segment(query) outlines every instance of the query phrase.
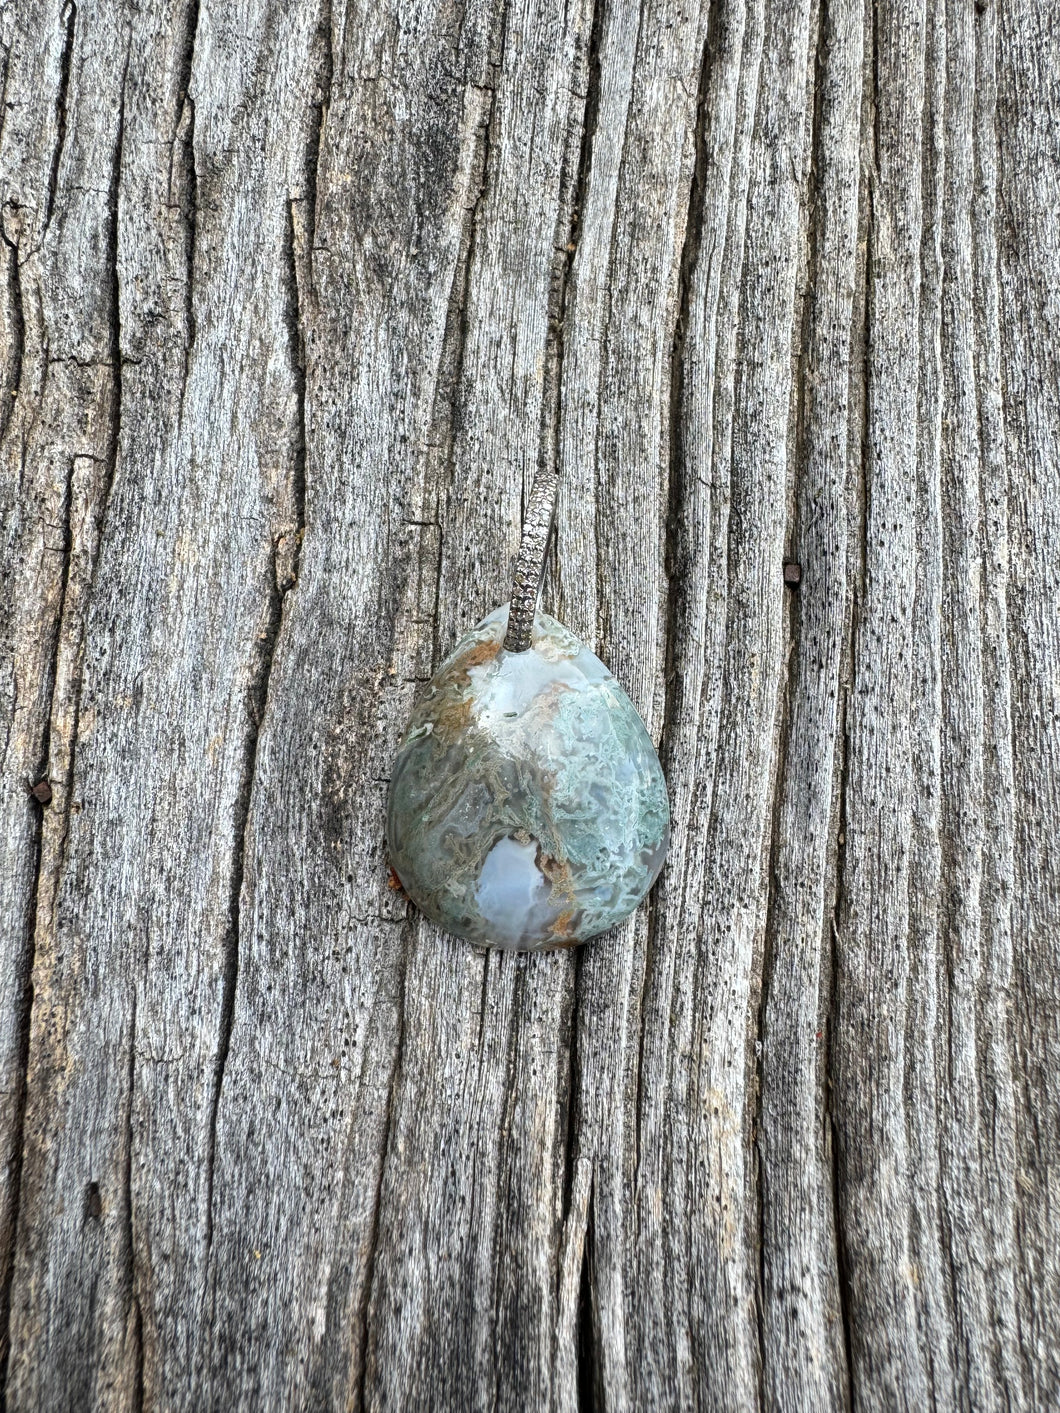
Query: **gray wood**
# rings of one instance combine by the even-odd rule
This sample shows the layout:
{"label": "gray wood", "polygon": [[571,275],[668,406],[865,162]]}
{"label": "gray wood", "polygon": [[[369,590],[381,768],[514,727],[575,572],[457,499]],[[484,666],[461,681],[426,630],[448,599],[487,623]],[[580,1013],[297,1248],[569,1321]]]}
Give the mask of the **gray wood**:
{"label": "gray wood", "polygon": [[[991,0],[757,0],[445,4],[26,0],[0,7],[0,713],[0,1328],[4,1400],[11,1409],[165,1408],[576,1409],[1054,1408],[1060,1400],[1060,1268],[1056,1244],[1060,1039],[1060,358],[1060,44],[1049,5]],[[507,595],[523,510],[537,472],[559,473],[557,536],[544,601],[616,671],[660,744],[674,814],[668,868],[636,918],[575,954],[486,955],[439,933],[389,887],[382,824],[389,766],[414,694],[463,629]]]}

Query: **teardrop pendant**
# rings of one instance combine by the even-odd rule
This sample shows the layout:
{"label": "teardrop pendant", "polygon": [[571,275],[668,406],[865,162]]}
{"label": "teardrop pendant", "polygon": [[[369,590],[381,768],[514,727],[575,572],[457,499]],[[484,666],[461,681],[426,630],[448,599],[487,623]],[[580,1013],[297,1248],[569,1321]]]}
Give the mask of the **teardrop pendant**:
{"label": "teardrop pendant", "polygon": [[652,741],[632,702],[602,662],[559,623],[540,611],[533,615],[529,647],[512,652],[508,605],[503,605],[465,636],[435,674],[415,709],[392,772],[388,806],[387,834],[393,868],[413,902],[444,929],[482,945],[521,949],[544,949],[576,945],[615,925],[635,909],[659,874],[669,840],[669,807],[664,777]]}

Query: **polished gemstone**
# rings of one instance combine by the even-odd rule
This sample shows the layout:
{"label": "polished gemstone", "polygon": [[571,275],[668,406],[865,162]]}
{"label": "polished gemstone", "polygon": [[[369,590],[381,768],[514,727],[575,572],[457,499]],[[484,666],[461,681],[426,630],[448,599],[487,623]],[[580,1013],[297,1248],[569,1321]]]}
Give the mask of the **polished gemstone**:
{"label": "polished gemstone", "polygon": [[654,746],[631,701],[601,661],[557,621],[538,612],[530,650],[513,654],[502,647],[509,607],[504,604],[464,637],[431,681],[415,709],[392,772],[388,809],[388,841],[393,868],[412,901],[444,929],[480,944],[523,949],[570,946],[595,936],[630,915],[660,872],[669,837],[669,810],[665,782]]}

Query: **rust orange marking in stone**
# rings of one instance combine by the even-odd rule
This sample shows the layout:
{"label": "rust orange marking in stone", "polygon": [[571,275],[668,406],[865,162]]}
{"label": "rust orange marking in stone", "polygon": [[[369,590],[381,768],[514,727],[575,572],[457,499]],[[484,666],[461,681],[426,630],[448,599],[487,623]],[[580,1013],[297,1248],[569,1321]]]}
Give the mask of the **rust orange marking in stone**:
{"label": "rust orange marking in stone", "polygon": [[498,655],[501,647],[501,642],[486,640],[475,644],[455,665],[465,674],[473,667],[481,665]]}
{"label": "rust orange marking in stone", "polygon": [[[442,696],[461,684],[470,685],[469,669],[493,659],[500,653],[501,642],[487,640],[475,644],[435,682]],[[458,738],[471,724],[472,702],[470,696],[464,700],[441,706],[432,717],[436,729],[444,740],[448,742]]]}
{"label": "rust orange marking in stone", "polygon": [[569,906],[564,909],[548,929],[551,940],[550,948],[576,946],[577,938],[572,935],[576,910],[574,882],[569,862],[546,854],[539,846],[536,862],[541,873],[552,886],[553,893],[557,893],[568,902]]}
{"label": "rust orange marking in stone", "polygon": [[553,939],[544,945],[539,949],[546,952],[551,952],[559,950],[567,950],[573,948],[579,944],[579,939],[573,936],[557,937],[553,931]]}
{"label": "rust orange marking in stone", "polygon": [[574,883],[569,863],[544,853],[539,844],[536,863],[543,876],[563,895],[569,898],[573,905],[574,893]]}
{"label": "rust orange marking in stone", "polygon": [[446,741],[458,738],[467,728],[470,723],[472,704],[470,698],[442,706],[433,718],[436,731]]}
{"label": "rust orange marking in stone", "polygon": [[405,896],[408,896],[400,878],[393,866],[390,865],[388,871],[388,886],[390,890],[400,893]]}
{"label": "rust orange marking in stone", "polygon": [[573,907],[565,910],[556,920],[550,929],[550,936],[561,945],[573,945],[575,940],[572,934],[572,927],[575,911]]}
{"label": "rust orange marking in stone", "polygon": [[538,693],[535,699],[535,704],[539,702],[547,713],[544,717],[544,721],[551,722],[555,717],[564,698],[572,689],[569,683],[554,681],[547,684],[543,690]]}

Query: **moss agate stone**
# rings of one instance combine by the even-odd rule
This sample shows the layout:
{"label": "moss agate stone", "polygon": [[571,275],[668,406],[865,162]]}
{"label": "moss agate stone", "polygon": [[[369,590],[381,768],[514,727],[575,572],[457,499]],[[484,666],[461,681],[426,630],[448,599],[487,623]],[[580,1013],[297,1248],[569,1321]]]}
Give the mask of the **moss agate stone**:
{"label": "moss agate stone", "polygon": [[392,866],[412,901],[443,929],[480,944],[523,950],[577,945],[613,926],[634,911],[660,872],[669,838],[669,801],[658,757],[644,724],[624,691],[599,659],[552,617],[536,614],[532,648],[520,654],[503,650],[509,606],[503,605],[465,636],[431,681],[415,709],[392,772],[387,827]]}

